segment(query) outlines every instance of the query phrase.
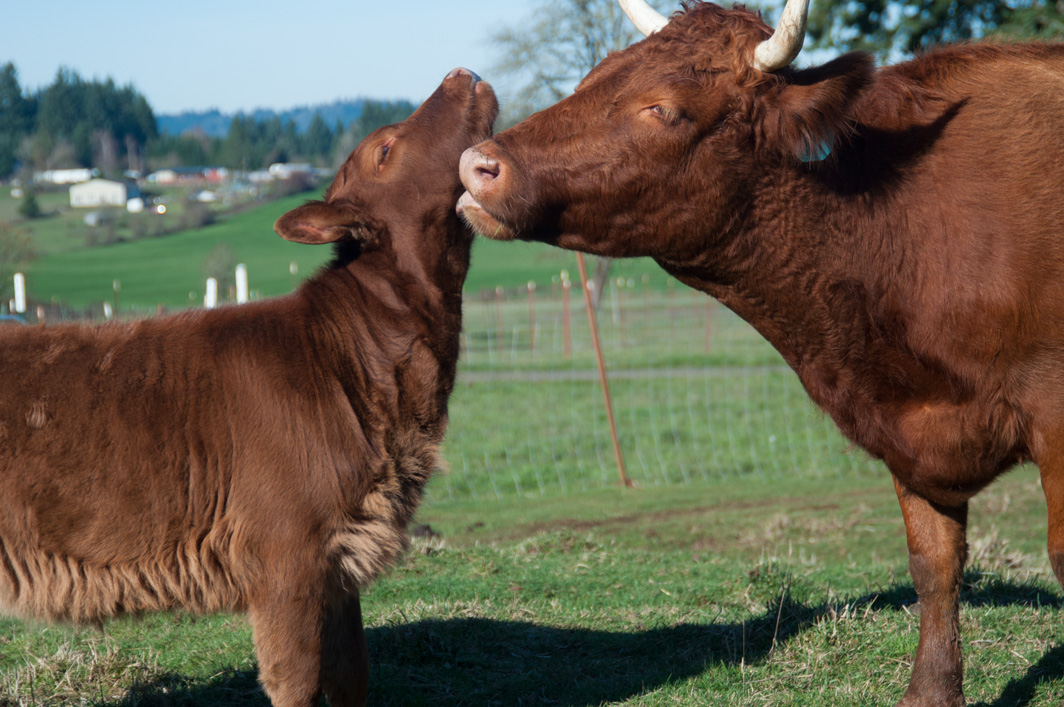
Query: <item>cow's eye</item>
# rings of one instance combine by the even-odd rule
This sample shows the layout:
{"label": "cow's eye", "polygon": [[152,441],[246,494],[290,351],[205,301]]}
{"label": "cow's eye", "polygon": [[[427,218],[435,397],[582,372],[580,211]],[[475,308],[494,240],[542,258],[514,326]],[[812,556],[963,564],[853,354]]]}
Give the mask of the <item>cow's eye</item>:
{"label": "cow's eye", "polygon": [[667,124],[675,122],[679,116],[675,110],[662,104],[655,104],[645,108],[644,111],[659,120]]}

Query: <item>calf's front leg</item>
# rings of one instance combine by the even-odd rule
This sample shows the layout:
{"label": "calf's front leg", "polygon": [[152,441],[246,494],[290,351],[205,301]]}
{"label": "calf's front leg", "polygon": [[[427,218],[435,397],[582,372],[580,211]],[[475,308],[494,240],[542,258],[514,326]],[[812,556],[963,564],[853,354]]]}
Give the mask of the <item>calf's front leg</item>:
{"label": "calf's front leg", "polygon": [[321,676],[323,603],[319,592],[306,591],[302,585],[291,585],[270,595],[252,600],[249,605],[249,616],[259,664],[259,679],[273,707],[317,707],[321,690],[320,684]]}
{"label": "calf's front leg", "polygon": [[967,552],[966,539],[967,503],[954,507],[946,507],[931,502],[914,493],[895,477],[894,481],[905,523],[910,562],[910,571],[920,603],[920,630],[919,643],[908,688],[898,707],[960,707],[964,705],[962,656],[959,629],[959,594]]}
{"label": "calf's front leg", "polygon": [[334,600],[326,612],[322,661],[322,682],[330,707],[362,707],[366,704],[369,671],[368,650],[363,626],[359,594],[357,590],[346,596]]}

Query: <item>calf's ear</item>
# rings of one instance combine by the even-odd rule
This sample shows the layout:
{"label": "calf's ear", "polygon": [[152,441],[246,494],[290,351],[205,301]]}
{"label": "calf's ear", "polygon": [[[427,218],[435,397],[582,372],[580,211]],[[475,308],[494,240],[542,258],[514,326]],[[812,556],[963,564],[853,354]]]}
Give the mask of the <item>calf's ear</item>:
{"label": "calf's ear", "polygon": [[352,208],[346,208],[327,202],[315,201],[296,208],[283,215],[274,224],[274,231],[283,238],[289,241],[308,244],[320,244],[331,243],[345,239],[352,239],[365,242],[371,239],[371,232],[367,221]]}

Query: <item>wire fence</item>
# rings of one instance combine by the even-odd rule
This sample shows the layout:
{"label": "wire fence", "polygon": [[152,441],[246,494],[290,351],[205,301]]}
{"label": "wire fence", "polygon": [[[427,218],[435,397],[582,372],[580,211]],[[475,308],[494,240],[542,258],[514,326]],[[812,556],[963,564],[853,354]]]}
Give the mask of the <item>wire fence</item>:
{"label": "wire fence", "polygon": [[[598,318],[627,471],[637,485],[682,484],[693,481],[742,477],[772,481],[789,475],[825,476],[878,473],[877,464],[860,451],[853,451],[831,422],[811,403],[798,380],[776,351],[748,324],[704,294],[691,290],[660,273],[610,282],[601,297]],[[498,499],[503,497],[558,494],[619,484],[580,285],[557,278],[550,285],[466,296],[461,359],[444,454],[451,470],[435,479],[429,493],[437,498]]]}
{"label": "wire fence", "polygon": [[[749,325],[705,294],[687,288],[660,271],[635,278],[610,280],[602,293],[597,315],[627,474],[638,485],[684,484],[692,481],[745,477],[765,481],[799,474],[813,477],[879,473],[878,465],[861,452],[852,450],[830,420],[817,410],[778,353]],[[450,405],[450,425],[443,452],[450,470],[433,478],[427,494],[434,499],[482,499],[559,494],[619,484],[582,291],[563,271],[549,283],[466,295],[458,377]],[[38,321],[56,321],[87,316],[54,303],[32,307]]]}

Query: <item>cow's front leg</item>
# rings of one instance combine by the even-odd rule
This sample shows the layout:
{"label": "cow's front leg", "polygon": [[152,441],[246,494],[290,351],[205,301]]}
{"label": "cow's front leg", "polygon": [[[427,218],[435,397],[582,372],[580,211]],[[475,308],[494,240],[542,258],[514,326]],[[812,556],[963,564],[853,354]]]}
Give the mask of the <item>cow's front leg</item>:
{"label": "cow's front leg", "polygon": [[1041,475],[1041,484],[1047,501],[1048,519],[1048,554],[1051,566],[1060,584],[1064,587],[1064,455],[1046,454],[1038,459]]}
{"label": "cow's front leg", "polygon": [[959,629],[959,594],[967,552],[966,539],[967,503],[954,507],[944,507],[922,498],[907,488],[895,477],[894,481],[905,523],[910,561],[910,571],[919,600],[920,610],[920,630],[919,643],[908,688],[898,707],[959,707],[964,705],[962,657]]}

